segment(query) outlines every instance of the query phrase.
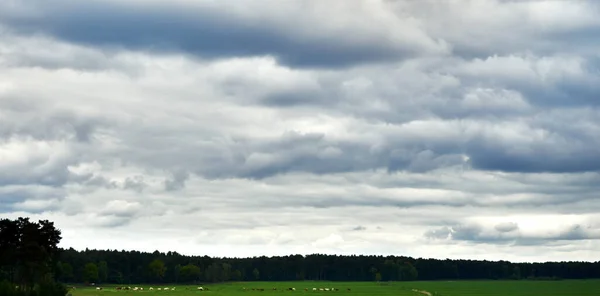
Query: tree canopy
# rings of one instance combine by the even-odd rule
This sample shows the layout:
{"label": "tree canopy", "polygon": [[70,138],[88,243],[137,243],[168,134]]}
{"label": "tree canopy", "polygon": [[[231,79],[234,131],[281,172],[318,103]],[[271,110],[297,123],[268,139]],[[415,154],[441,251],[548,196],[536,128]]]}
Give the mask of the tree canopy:
{"label": "tree canopy", "polygon": [[[35,222],[30,221],[29,218],[19,218],[15,220],[0,219],[0,279],[4,282],[3,287],[19,288],[11,294],[20,293],[31,295],[42,291],[50,296],[55,289],[53,282],[56,258],[59,254],[58,244],[61,239],[61,231],[55,227],[53,222],[42,220]],[[64,291],[60,287],[56,289],[59,294]],[[2,290],[1,293],[11,292]],[[7,283],[15,283],[8,286]]]}
{"label": "tree canopy", "polygon": [[[60,254],[61,266],[72,266],[71,270],[81,270],[87,263],[106,262],[109,276],[106,282],[127,284],[164,282],[177,283],[222,282],[231,280],[240,281],[282,281],[305,280],[350,281],[391,281],[434,280],[519,279],[544,280],[600,278],[600,262],[557,262],[535,263],[512,263],[507,261],[445,260],[399,256],[344,256],[319,254],[242,258],[218,258],[206,256],[186,256],[173,252],[162,253],[157,251],[152,253],[133,251],[103,250],[82,250],[66,249]],[[67,272],[60,279],[66,281],[82,282],[84,274],[75,274],[74,280]]]}

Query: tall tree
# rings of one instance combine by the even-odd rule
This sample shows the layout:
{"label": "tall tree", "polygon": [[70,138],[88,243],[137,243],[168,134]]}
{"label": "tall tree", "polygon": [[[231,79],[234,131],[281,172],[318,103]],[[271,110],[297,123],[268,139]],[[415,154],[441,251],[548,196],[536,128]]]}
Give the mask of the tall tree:
{"label": "tall tree", "polygon": [[5,279],[11,281],[16,281],[16,271],[18,263],[16,260],[17,251],[19,247],[20,233],[19,225],[16,220],[2,219],[0,221],[0,279]]}
{"label": "tall tree", "polygon": [[93,283],[98,282],[99,278],[99,271],[98,266],[94,263],[90,262],[85,265],[83,271],[83,278],[84,282],[89,283]]}
{"label": "tall tree", "polygon": [[64,262],[58,262],[58,273],[57,275],[59,280],[63,282],[69,282],[74,281],[75,277],[72,265],[68,263]]}
{"label": "tall tree", "polygon": [[166,267],[163,261],[159,259],[155,259],[148,265],[148,269],[152,278],[157,281],[162,281],[165,275],[166,271]]}
{"label": "tall tree", "polygon": [[201,269],[197,266],[193,264],[190,263],[182,267],[180,271],[180,278],[182,282],[193,282],[198,280],[201,276]]}
{"label": "tall tree", "polygon": [[100,261],[98,265],[98,274],[99,282],[104,283],[108,280],[108,272],[109,274],[108,266],[107,262],[103,260],[104,261]]}
{"label": "tall tree", "polygon": [[55,228],[53,223],[46,220],[41,220],[36,223],[31,221],[27,218],[21,217],[15,220],[3,219],[0,220],[0,276],[19,285],[20,289],[27,292],[32,290],[35,283],[40,283],[42,280],[49,281],[53,280],[53,272],[56,265],[53,261],[58,254],[59,249],[57,245],[60,241],[61,237],[61,231]]}

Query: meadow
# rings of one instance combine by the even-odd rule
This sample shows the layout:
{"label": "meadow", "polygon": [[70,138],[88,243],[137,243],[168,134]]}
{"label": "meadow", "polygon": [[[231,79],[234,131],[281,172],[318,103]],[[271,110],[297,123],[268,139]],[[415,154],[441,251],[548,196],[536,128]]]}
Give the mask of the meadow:
{"label": "meadow", "polygon": [[[150,291],[151,285],[138,285],[138,287],[144,287],[144,291],[118,291],[115,286],[102,286],[104,290],[97,290],[92,287],[78,287],[70,292],[72,296],[134,295],[136,294],[149,295],[182,296],[207,294],[212,296],[223,295],[280,295],[286,293],[309,293],[313,295],[322,295],[341,294],[345,295],[380,296],[390,295],[399,296],[425,296],[429,295],[436,296],[523,296],[595,296],[600,295],[600,280],[565,280],[563,281],[428,281],[377,283],[369,282],[317,282],[309,281],[287,282],[245,282],[218,284],[201,285],[209,291],[197,291],[198,285],[191,286],[173,285],[153,285],[154,290]],[[337,288],[337,291],[313,291],[313,288]],[[155,288],[166,286],[170,288],[175,287],[175,290],[159,291]],[[264,291],[253,290],[262,288]],[[295,291],[287,290],[293,287]]]}

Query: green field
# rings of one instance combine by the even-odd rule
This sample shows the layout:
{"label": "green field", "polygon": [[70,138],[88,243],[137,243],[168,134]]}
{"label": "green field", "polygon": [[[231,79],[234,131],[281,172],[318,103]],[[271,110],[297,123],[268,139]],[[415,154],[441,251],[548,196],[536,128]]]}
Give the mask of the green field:
{"label": "green field", "polygon": [[[141,294],[146,295],[151,294],[176,296],[197,295],[263,295],[267,294],[278,295],[284,293],[308,293],[316,295],[326,294],[324,295],[336,294],[373,296],[384,295],[404,296],[402,295],[422,296],[427,294],[449,296],[546,296],[596,296],[600,295],[600,280],[592,280],[570,281],[563,281],[431,281],[409,282],[380,283],[360,282],[313,282],[309,281],[297,282],[253,282],[201,285],[209,291],[198,291],[196,286],[168,285],[169,289],[175,287],[174,291],[158,291],[157,287],[166,287],[162,285],[141,285],[137,287],[144,287],[144,291],[119,291],[114,288],[117,286],[100,286],[104,288],[100,292],[94,288],[78,287],[70,292],[74,296],[126,295]],[[313,288],[337,288],[339,291],[313,291]],[[286,290],[292,287],[297,290],[293,291]],[[261,288],[265,291],[251,290]],[[149,292],[150,287],[155,289]],[[423,292],[416,292],[412,290],[417,290]],[[137,285],[129,285],[133,287]]]}

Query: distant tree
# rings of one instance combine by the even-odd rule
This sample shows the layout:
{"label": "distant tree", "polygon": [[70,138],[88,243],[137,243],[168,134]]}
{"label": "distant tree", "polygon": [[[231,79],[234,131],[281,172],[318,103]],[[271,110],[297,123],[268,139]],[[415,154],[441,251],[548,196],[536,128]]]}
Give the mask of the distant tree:
{"label": "distant tree", "polygon": [[98,268],[99,282],[105,283],[108,279],[108,272],[109,274],[108,266],[106,261],[100,261],[98,265]]}
{"label": "distant tree", "polygon": [[232,268],[230,264],[228,263],[222,263],[221,268],[222,266],[220,281],[229,281],[231,278]]}
{"label": "distant tree", "polygon": [[59,280],[65,282],[69,282],[74,281],[75,277],[72,265],[68,263],[64,262],[58,262],[58,272],[57,276]]}
{"label": "distant tree", "polygon": [[162,281],[165,275],[166,271],[166,267],[163,261],[159,259],[155,259],[148,265],[148,269],[152,278],[158,281]]}
{"label": "distant tree", "polygon": [[84,267],[83,274],[83,278],[84,282],[89,283],[93,283],[98,282],[99,278],[99,271],[98,267],[95,263],[89,262],[91,263],[87,263]]}
{"label": "distant tree", "polygon": [[513,279],[521,279],[521,272],[519,266],[515,266],[514,265],[513,270],[511,277]]}
{"label": "distant tree", "polygon": [[[369,270],[369,271],[372,275],[373,276],[373,280],[378,281],[377,279],[378,269],[374,267],[371,267]],[[380,277],[382,276],[380,275],[379,275]],[[379,280],[381,280],[380,278]]]}
{"label": "distant tree", "polygon": [[125,282],[124,279],[123,273],[119,271],[115,271],[110,274],[109,281],[113,283],[119,284],[123,284]]}
{"label": "distant tree", "polygon": [[255,280],[259,280],[260,278],[260,273],[258,269],[256,268],[255,267],[252,273]]}
{"label": "distant tree", "polygon": [[232,272],[232,274],[231,279],[235,281],[241,281],[243,279],[242,274],[243,273],[239,270],[237,269]]}
{"label": "distant tree", "polygon": [[175,283],[179,283],[180,279],[182,266],[180,264],[176,264],[173,270],[173,275]]}
{"label": "distant tree", "polygon": [[180,278],[182,282],[190,282],[197,281],[201,276],[201,268],[191,263],[181,267],[180,274]]}
{"label": "distant tree", "polygon": [[405,281],[412,281],[417,280],[418,276],[418,272],[416,268],[409,262],[404,262],[404,263],[401,268],[401,279]]}

